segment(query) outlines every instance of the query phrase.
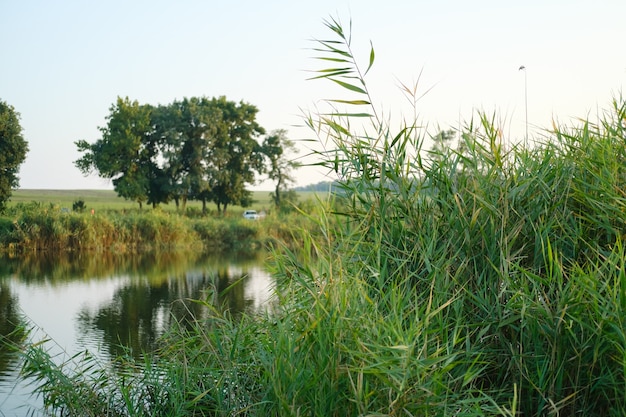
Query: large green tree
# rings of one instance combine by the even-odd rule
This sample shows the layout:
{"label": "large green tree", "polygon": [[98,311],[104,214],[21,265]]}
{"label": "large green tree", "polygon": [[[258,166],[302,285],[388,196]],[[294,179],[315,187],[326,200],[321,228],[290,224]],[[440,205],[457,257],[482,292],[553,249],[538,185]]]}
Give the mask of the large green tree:
{"label": "large green tree", "polygon": [[85,154],[74,163],[85,175],[96,171],[100,177],[111,179],[115,189],[119,196],[135,201],[141,206],[145,202],[156,204],[168,199],[162,190],[166,179],[155,162],[155,157],[158,153],[158,145],[153,142],[151,116],[152,106],[146,105],[141,105],[136,101],[131,101],[127,98],[123,99],[118,97],[117,102],[110,107],[110,113],[107,117],[107,126],[99,128],[103,137],[92,144],[84,140],[75,142],[79,151]]}
{"label": "large green tree", "polygon": [[19,179],[18,174],[20,165],[24,162],[28,149],[28,144],[22,135],[22,128],[19,122],[19,114],[12,106],[1,100],[0,101],[0,210],[4,209],[6,202],[11,196],[12,189],[19,185]]}
{"label": "large green tree", "polygon": [[235,103],[222,97],[211,100],[220,114],[217,121],[211,147],[207,155],[207,164],[206,169],[209,177],[210,189],[208,196],[217,206],[219,213],[225,213],[228,206],[232,204],[246,206],[251,203],[251,193],[246,188],[246,184],[253,184],[255,180],[255,173],[264,173],[264,159],[261,146],[257,140],[265,131],[256,121],[257,107],[244,102]]}
{"label": "large green tree", "polygon": [[204,97],[200,98],[192,97],[177,101],[167,106],[161,106],[155,116],[155,133],[158,137],[158,141],[162,144],[164,166],[164,170],[170,181],[170,191],[178,206],[180,201],[183,212],[188,198],[197,198],[210,190],[209,152],[212,145],[220,115],[212,101]]}
{"label": "large green tree", "polygon": [[262,146],[262,151],[269,161],[268,177],[276,182],[275,189],[271,196],[276,207],[280,208],[284,202],[284,197],[288,192],[288,186],[294,182],[293,171],[299,167],[299,163],[290,158],[290,154],[298,153],[294,142],[287,138],[287,131],[283,129],[279,129],[274,131],[264,139]]}
{"label": "large green tree", "polygon": [[141,105],[135,101],[118,98],[117,103],[111,107],[106,126],[101,128],[102,138],[91,144],[83,140],[75,142],[83,156],[74,163],[85,174],[96,172],[102,177],[111,179],[119,196],[137,201],[140,205],[144,202],[156,204],[173,199],[183,210],[188,199],[202,200],[205,212],[207,200],[217,203],[219,213],[225,212],[228,206],[234,204],[245,206],[251,202],[251,194],[245,186],[255,182],[255,173],[263,173],[265,168],[263,149],[256,139],[266,131],[256,122],[257,107],[244,102],[237,103],[224,98],[193,97],[158,106]]}

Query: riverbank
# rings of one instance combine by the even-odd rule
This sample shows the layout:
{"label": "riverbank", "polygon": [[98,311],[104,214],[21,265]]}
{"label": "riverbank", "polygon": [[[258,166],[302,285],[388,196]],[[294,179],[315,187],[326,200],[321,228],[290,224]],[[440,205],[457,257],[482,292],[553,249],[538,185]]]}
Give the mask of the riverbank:
{"label": "riverbank", "polygon": [[51,250],[77,250],[131,252],[150,250],[210,250],[214,251],[253,250],[280,242],[290,247],[297,245],[297,231],[312,227],[305,214],[295,211],[291,213],[270,215],[256,221],[232,216],[217,217],[194,215],[181,215],[173,211],[147,209],[141,210],[104,210],[81,212],[71,211],[51,203],[32,202],[14,205],[0,216],[0,250],[16,252]]}

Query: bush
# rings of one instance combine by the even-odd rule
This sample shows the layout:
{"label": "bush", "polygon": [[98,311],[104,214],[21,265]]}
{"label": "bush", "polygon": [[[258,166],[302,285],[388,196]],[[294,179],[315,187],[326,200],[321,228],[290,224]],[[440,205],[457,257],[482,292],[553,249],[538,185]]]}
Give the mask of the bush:
{"label": "bush", "polygon": [[4,217],[0,217],[0,245],[3,246],[7,245],[12,242],[11,240],[11,236],[13,232],[13,223],[12,219]]}
{"label": "bush", "polygon": [[83,213],[86,209],[86,205],[84,200],[83,199],[79,199],[75,201],[74,201],[72,205],[72,210],[75,212]]}

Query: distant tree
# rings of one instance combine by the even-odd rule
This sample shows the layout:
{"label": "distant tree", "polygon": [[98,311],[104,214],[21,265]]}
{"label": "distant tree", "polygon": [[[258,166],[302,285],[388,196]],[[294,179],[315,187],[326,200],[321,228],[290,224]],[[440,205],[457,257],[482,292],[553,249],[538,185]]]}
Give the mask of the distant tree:
{"label": "distant tree", "polygon": [[268,171],[268,177],[272,180],[276,181],[275,189],[271,196],[276,207],[281,207],[283,201],[283,197],[286,193],[289,185],[295,181],[291,173],[301,165],[289,158],[289,154],[298,153],[294,142],[288,139],[286,130],[280,129],[274,131],[263,140],[262,149],[263,153],[269,160],[270,167]]}
{"label": "distant tree", "polygon": [[433,144],[432,153],[437,157],[443,156],[450,147],[456,135],[456,131],[449,129],[451,130],[443,130],[432,136]]}
{"label": "distant tree", "polygon": [[19,179],[18,174],[20,165],[24,162],[28,149],[28,144],[22,136],[22,128],[19,122],[19,114],[12,106],[1,100],[0,101],[0,210],[4,209],[6,201],[10,198],[12,189],[19,185]]}
{"label": "distant tree", "polygon": [[212,99],[213,104],[221,117],[217,118],[210,149],[206,156],[205,167],[209,183],[210,189],[205,195],[215,203],[220,214],[226,212],[228,205],[237,204],[244,206],[251,204],[251,193],[244,187],[255,182],[255,172],[262,173],[264,169],[264,158],[261,147],[256,139],[266,131],[256,122],[257,107],[243,102],[238,103],[227,101],[225,97]]}
{"label": "distant tree", "polygon": [[200,98],[194,97],[176,101],[167,106],[160,107],[155,118],[155,134],[159,136],[159,140],[162,144],[164,170],[171,180],[170,189],[172,196],[176,203],[184,211],[188,198],[202,198],[210,189],[211,165],[209,157],[210,151],[221,114],[212,101],[204,97]]}
{"label": "distant tree", "polygon": [[84,140],[75,142],[79,152],[85,154],[74,163],[83,174],[87,175],[95,171],[101,177],[111,179],[118,195],[137,202],[141,208],[144,202],[155,204],[167,201],[168,195],[163,191],[164,175],[154,161],[158,151],[158,144],[153,142],[151,116],[152,106],[146,105],[141,105],[136,101],[131,102],[128,98],[123,99],[118,97],[116,104],[110,106],[110,113],[107,117],[107,126],[100,128],[102,138],[91,144]]}
{"label": "distant tree", "polygon": [[[443,130],[431,137],[433,141],[433,146],[431,150],[431,156],[434,161],[442,162],[444,158],[447,158],[451,156],[459,156],[467,153],[467,144],[470,137],[468,133],[463,133],[457,142],[457,132],[451,129],[447,130]],[[464,167],[464,162],[463,158],[458,158],[455,163],[456,169],[458,171],[462,171]],[[456,146],[451,152],[450,149],[454,146]]]}
{"label": "distant tree", "polygon": [[166,203],[173,199],[178,207],[184,209],[188,199],[202,200],[205,213],[207,201],[215,201],[221,214],[231,204],[247,205],[251,203],[251,193],[244,187],[255,182],[255,173],[264,173],[264,157],[257,138],[266,131],[255,121],[257,108],[249,104],[229,101],[224,97],[208,99],[191,97],[162,106],[139,105],[136,101],[118,98],[117,103],[111,107],[106,127],[100,129],[103,137],[92,144],[82,140],[76,142],[78,149],[84,155],[74,163],[85,174],[96,172],[102,177],[111,179],[119,196],[142,203]]}

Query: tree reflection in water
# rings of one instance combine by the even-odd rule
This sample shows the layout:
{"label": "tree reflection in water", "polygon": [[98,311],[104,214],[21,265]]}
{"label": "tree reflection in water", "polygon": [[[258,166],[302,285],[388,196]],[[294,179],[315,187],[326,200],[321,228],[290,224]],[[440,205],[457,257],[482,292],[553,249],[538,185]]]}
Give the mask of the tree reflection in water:
{"label": "tree reflection in water", "polygon": [[0,282],[0,380],[14,369],[18,358],[15,348],[19,346],[25,339],[26,333],[24,320],[19,313],[18,298],[13,295],[9,286],[5,282]]}
{"label": "tree reflection in water", "polygon": [[26,325],[24,318],[20,315],[18,297],[13,294],[10,287],[2,280],[0,280],[0,415],[4,415],[2,411],[6,408],[14,408],[13,403],[20,400],[15,389],[20,390],[15,382],[20,364],[20,359],[18,350],[25,340],[27,336]]}
{"label": "tree reflection in water", "polygon": [[[262,268],[263,254],[245,256],[238,254],[213,256],[205,254],[168,252],[118,255],[107,253],[30,254],[24,257],[7,260],[0,269],[0,282],[9,275],[17,276],[22,284],[36,288],[46,286],[54,288],[77,287],[76,283],[90,283],[113,282],[115,286],[109,299],[95,303],[85,302],[74,317],[58,319],[73,321],[77,329],[78,341],[55,341],[63,345],[71,344],[97,352],[103,358],[110,358],[130,353],[137,358],[143,352],[152,350],[160,337],[176,322],[184,324],[204,315],[205,306],[191,300],[202,300],[235,317],[241,313],[255,308],[259,304],[246,288],[251,279],[258,279],[260,274],[269,287],[269,277]],[[3,301],[2,305],[5,310],[10,303]]]}
{"label": "tree reflection in water", "polygon": [[81,329],[79,333],[91,340],[95,339],[93,332],[99,333],[97,338],[104,346],[111,357],[119,356],[129,351],[135,357],[146,351],[153,350],[157,341],[175,322],[188,326],[193,320],[203,316],[205,307],[194,300],[207,301],[216,308],[236,317],[254,304],[254,300],[246,298],[245,287],[250,278],[249,271],[255,269],[248,266],[238,267],[236,263],[206,264],[156,280],[137,277],[116,290],[110,302],[100,306],[93,312],[86,308],[81,311],[78,318],[78,324]]}

